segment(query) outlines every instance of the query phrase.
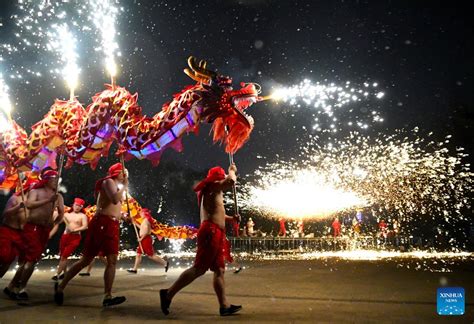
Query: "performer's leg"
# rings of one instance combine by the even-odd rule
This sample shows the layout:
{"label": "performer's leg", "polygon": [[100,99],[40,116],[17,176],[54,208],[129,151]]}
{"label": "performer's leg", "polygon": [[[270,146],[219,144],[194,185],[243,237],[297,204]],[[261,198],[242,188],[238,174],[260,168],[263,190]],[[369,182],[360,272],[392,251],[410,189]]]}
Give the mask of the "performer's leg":
{"label": "performer's leg", "polygon": [[166,266],[167,263],[168,262],[156,254],[154,254],[150,257],[149,257],[152,261],[163,266]]}
{"label": "performer's leg", "polygon": [[90,276],[91,270],[93,266],[93,265],[95,262],[95,258],[93,258],[91,262],[88,265],[86,271],[79,274],[81,276]]}
{"label": "performer's leg", "polygon": [[65,258],[61,257],[60,260],[57,271],[57,275],[59,276],[63,271],[66,272],[67,270],[67,258]]}
{"label": "performer's leg", "polygon": [[192,282],[197,278],[203,275],[207,270],[205,269],[200,269],[193,267],[191,267],[183,272],[180,276],[167,291],[167,298],[171,301],[172,298],[182,289],[188,285]]}
{"label": "performer's leg", "polygon": [[225,269],[223,268],[219,268],[218,270],[214,272],[213,285],[220,307],[224,307],[226,308],[230,306],[227,303],[225,292],[225,284],[224,277]]}
{"label": "performer's leg", "polygon": [[8,289],[12,291],[17,287],[19,286],[21,277],[24,269],[24,264],[26,263],[21,263],[14,276],[10,282],[8,286]]}
{"label": "performer's leg", "polygon": [[26,286],[30,278],[33,273],[35,266],[36,262],[28,262],[30,261],[26,262],[25,263],[23,267],[23,271],[22,271],[19,284],[20,284],[20,290],[24,289]]}
{"label": "performer's leg", "polygon": [[117,255],[116,254],[114,255],[110,255],[106,256],[107,264],[106,263],[106,268],[104,272],[104,292],[106,297],[110,297],[111,295],[112,287],[115,276],[117,259]]}
{"label": "performer's leg", "polygon": [[65,288],[70,280],[76,276],[82,269],[91,263],[94,257],[87,256],[83,256],[80,260],[74,263],[71,267],[65,274],[64,278],[58,286],[57,292],[62,292]]}
{"label": "performer's leg", "polygon": [[142,259],[142,255],[141,254],[137,254],[135,259],[135,263],[133,269],[131,270],[137,271],[138,267],[141,263]]}

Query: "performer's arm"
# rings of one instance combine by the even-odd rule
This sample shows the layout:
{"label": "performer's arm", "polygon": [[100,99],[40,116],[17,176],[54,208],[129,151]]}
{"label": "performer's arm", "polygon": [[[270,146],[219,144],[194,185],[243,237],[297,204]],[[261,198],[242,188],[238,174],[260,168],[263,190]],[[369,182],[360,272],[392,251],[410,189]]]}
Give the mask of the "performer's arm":
{"label": "performer's arm", "polygon": [[236,182],[237,178],[236,175],[237,169],[235,165],[236,164],[233,164],[229,166],[228,174],[225,179],[218,182],[214,185],[210,186],[211,190],[216,191],[222,191],[227,190],[232,188]]}
{"label": "performer's arm", "polygon": [[122,200],[123,194],[126,189],[128,185],[128,180],[126,177],[124,180],[123,186],[119,189],[112,179],[108,179],[104,181],[102,185],[104,190],[109,199],[113,204],[117,204],[121,202]]}
{"label": "performer's arm", "polygon": [[58,195],[53,195],[49,198],[48,199],[36,200],[38,196],[38,194],[37,190],[31,190],[28,194],[27,199],[25,204],[28,209],[35,209],[45,205],[49,203],[54,203],[57,199]]}
{"label": "performer's arm", "polygon": [[81,222],[82,226],[75,230],[77,231],[77,232],[85,230],[88,228],[88,220],[86,215],[85,214],[81,214]]}
{"label": "performer's arm", "polygon": [[58,216],[54,221],[55,224],[59,224],[59,223],[63,222],[64,216],[64,202],[63,198],[61,194],[59,194],[57,198],[57,202]]}
{"label": "performer's arm", "polygon": [[56,233],[59,227],[59,223],[57,224],[55,224],[51,230],[49,234],[49,239],[51,239]]}
{"label": "performer's arm", "polygon": [[225,220],[228,221],[235,221],[240,222],[240,220],[241,216],[238,214],[237,214],[233,216],[225,215]]}
{"label": "performer's arm", "polygon": [[22,200],[20,203],[17,203],[17,197],[13,195],[8,201],[5,209],[2,215],[9,216],[13,214],[14,214],[24,206],[24,204]]}

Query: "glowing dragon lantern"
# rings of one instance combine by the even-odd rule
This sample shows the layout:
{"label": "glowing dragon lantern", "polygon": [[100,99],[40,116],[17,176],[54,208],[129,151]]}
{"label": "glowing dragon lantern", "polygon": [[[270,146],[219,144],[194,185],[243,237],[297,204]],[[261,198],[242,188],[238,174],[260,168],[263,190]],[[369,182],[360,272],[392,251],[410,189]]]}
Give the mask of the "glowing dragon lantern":
{"label": "glowing dragon lantern", "polygon": [[[149,159],[155,166],[159,161],[162,153],[168,146],[181,151],[181,138],[184,134],[197,131],[201,122],[213,123],[214,141],[223,141],[227,152],[234,153],[247,141],[253,128],[253,119],[246,114],[246,109],[261,99],[259,88],[253,83],[241,84],[241,89],[233,90],[232,80],[207,69],[204,61],[198,62],[191,56],[188,60],[189,67],[184,72],[198,83],[184,89],[173,97],[172,101],[164,105],[161,111],[152,117],[143,116],[141,107],[137,106],[137,94],[133,95],[123,87],[107,85],[107,89],[93,97],[93,101],[85,110],[73,96],[67,101],[57,100],[42,120],[33,126],[31,135],[27,138],[26,133],[17,124],[1,133],[0,144],[0,176],[9,176],[15,171],[11,164],[21,171],[33,170],[37,172],[49,166],[55,168],[57,151],[65,152],[70,167],[73,162],[89,164],[94,168],[101,157],[107,156],[111,144],[116,140],[120,148],[118,154],[124,153],[126,158]],[[229,134],[225,134],[225,125],[230,128]]]}
{"label": "glowing dragon lantern", "polygon": [[17,164],[20,171],[32,170],[36,172],[48,167],[56,168],[56,153],[61,146],[70,144],[75,140],[84,120],[85,115],[85,111],[81,104],[74,98],[67,101],[57,99],[43,119],[39,122],[32,126],[32,132],[29,137],[25,149],[19,157]]}
{"label": "glowing dragon lantern", "polygon": [[[253,83],[240,83],[241,89],[233,91],[231,78],[219,75],[216,73],[206,69],[206,61],[201,61],[197,64],[195,58],[191,56],[188,60],[188,64],[190,68],[183,70],[186,74],[199,83],[204,90],[203,94],[206,109],[202,112],[201,118],[205,119],[209,123],[213,123],[214,141],[221,141],[225,143],[226,152],[231,153],[235,153],[248,140],[254,124],[253,118],[246,113],[246,109],[261,99],[259,95],[261,91],[259,86]],[[226,125],[230,131],[227,135],[225,129]]]}
{"label": "glowing dragon lantern", "polygon": [[4,181],[8,177],[16,173],[15,162],[18,161],[19,157],[26,146],[27,140],[27,135],[25,131],[14,121],[10,121],[9,126],[4,129],[0,131],[0,183]]}
{"label": "glowing dragon lantern", "polygon": [[[81,164],[90,164],[93,168],[102,156],[106,156],[113,141],[117,140],[120,146],[119,154],[124,153],[127,159],[134,157],[141,159],[148,159],[156,165],[159,161],[162,153],[166,148],[171,147],[177,150],[182,150],[181,137],[185,134],[191,132],[197,132],[200,122],[213,123],[214,141],[224,141],[227,152],[235,152],[247,141],[253,128],[253,119],[246,114],[245,110],[259,100],[259,89],[253,84],[242,84],[242,88],[238,90],[232,90],[232,80],[228,77],[220,76],[206,68],[206,62],[202,61],[198,64],[191,56],[188,60],[189,68],[184,72],[199,83],[187,87],[175,96],[171,102],[164,105],[161,111],[152,117],[143,116],[141,107],[137,106],[137,94],[132,95],[125,88],[108,85],[106,90],[94,96],[93,102],[87,109],[87,115],[85,119],[74,148],[68,147],[69,164],[74,161]],[[230,125],[231,131],[227,137],[224,131],[224,125]]]}

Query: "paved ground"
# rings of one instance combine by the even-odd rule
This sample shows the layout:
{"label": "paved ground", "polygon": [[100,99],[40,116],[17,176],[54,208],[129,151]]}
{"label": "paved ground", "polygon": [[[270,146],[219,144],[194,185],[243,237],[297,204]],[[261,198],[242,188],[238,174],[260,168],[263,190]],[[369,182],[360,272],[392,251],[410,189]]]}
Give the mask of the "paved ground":
{"label": "paved ground", "polygon": [[[128,323],[161,320],[176,322],[199,322],[208,323],[212,321],[257,323],[255,322],[274,322],[299,323],[303,322],[348,323],[371,323],[392,322],[433,323],[437,322],[474,323],[474,261],[451,264],[452,273],[436,273],[414,270],[412,266],[400,265],[400,261],[340,261],[332,259],[307,261],[246,261],[247,268],[239,274],[227,273],[228,296],[232,303],[242,304],[244,308],[239,315],[223,318],[217,315],[218,307],[212,288],[210,273],[199,279],[176,296],[171,307],[171,315],[164,317],[159,308],[158,290],[167,286],[176,279],[181,270],[174,268],[166,276],[161,269],[156,269],[145,263],[146,270],[137,275],[132,275],[123,270],[117,272],[115,292],[126,296],[128,302],[110,309],[101,309],[103,283],[101,265],[95,268],[91,277],[79,277],[73,280],[65,293],[65,304],[61,307],[55,306],[52,301],[51,263],[43,262],[40,270],[33,275],[29,289],[31,302],[29,306],[21,306],[0,296],[0,323],[33,322],[124,322]],[[467,299],[465,316],[443,317],[436,315],[436,291],[441,281],[451,286],[461,286],[465,288]],[[12,276],[11,270],[0,282],[3,288]],[[127,268],[132,261],[121,261],[120,267]]]}

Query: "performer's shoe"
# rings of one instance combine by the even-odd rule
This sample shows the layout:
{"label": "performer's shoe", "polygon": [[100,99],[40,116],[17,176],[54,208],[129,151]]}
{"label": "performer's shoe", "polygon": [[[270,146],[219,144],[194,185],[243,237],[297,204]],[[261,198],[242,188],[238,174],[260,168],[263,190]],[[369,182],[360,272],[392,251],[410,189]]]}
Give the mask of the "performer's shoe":
{"label": "performer's shoe", "polygon": [[5,295],[7,295],[10,299],[15,300],[17,300],[17,294],[13,291],[11,290],[7,287],[5,287],[3,291]]}
{"label": "performer's shoe", "polygon": [[23,292],[19,292],[16,296],[16,298],[17,300],[26,301],[30,298],[29,297],[26,291],[21,291]]}
{"label": "performer's shoe", "polygon": [[127,269],[127,272],[135,274],[137,274],[137,270],[131,269]]}
{"label": "performer's shoe", "polygon": [[219,310],[221,316],[228,316],[233,314],[241,310],[242,308],[242,306],[240,305],[233,305],[231,304],[230,306],[226,308],[227,307],[221,307]]}
{"label": "performer's shoe", "polygon": [[79,276],[90,276],[90,273],[86,272],[82,273],[79,273]]}
{"label": "performer's shoe", "polygon": [[57,278],[60,280],[64,279],[65,273],[64,272]]}
{"label": "performer's shoe", "polygon": [[168,272],[170,264],[170,263],[168,260],[167,262],[164,269],[165,269],[165,273]]}
{"label": "performer's shoe", "polygon": [[171,302],[171,300],[169,300],[167,295],[168,291],[168,289],[161,289],[160,291],[160,295],[161,309],[164,314],[167,315],[169,314],[169,309]]}
{"label": "performer's shoe", "polygon": [[119,297],[114,297],[104,298],[103,303],[103,307],[107,307],[115,305],[121,304],[126,301],[126,297],[122,296],[117,296]]}
{"label": "performer's shoe", "polygon": [[243,270],[243,268],[241,267],[237,268],[239,269],[234,270],[234,274],[237,274]]}
{"label": "performer's shoe", "polygon": [[54,299],[55,303],[59,306],[63,305],[64,299],[64,293],[58,291],[58,282],[56,282],[54,286]]}
{"label": "performer's shoe", "polygon": [[58,277],[59,276],[55,275],[51,278],[51,280],[56,281],[58,281]]}

